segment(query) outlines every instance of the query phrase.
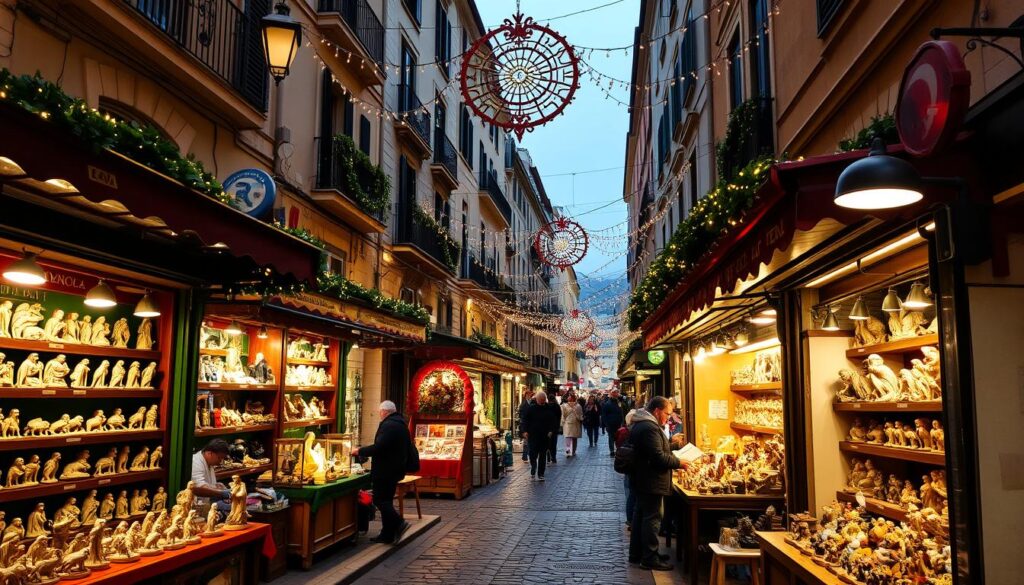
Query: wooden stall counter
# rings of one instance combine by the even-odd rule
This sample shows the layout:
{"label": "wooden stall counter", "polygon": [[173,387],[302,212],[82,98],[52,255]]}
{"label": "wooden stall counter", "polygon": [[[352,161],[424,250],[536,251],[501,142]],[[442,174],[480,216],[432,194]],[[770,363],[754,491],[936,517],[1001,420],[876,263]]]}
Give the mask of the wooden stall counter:
{"label": "wooden stall counter", "polygon": [[139,561],[125,564],[111,563],[107,569],[93,571],[88,577],[73,582],[80,585],[130,585],[143,582],[173,585],[189,583],[211,581],[223,575],[223,582],[245,585],[258,583],[257,560],[259,556],[273,557],[276,552],[269,525],[251,522],[243,531],[225,531],[222,536],[214,538],[204,538],[200,544],[173,551],[167,551],[156,557],[141,557]]}
{"label": "wooden stall counter", "polygon": [[803,555],[795,548],[784,542],[787,532],[757,532],[756,534],[760,542],[761,558],[762,585],[847,585],[841,579],[813,561],[811,557]]}
{"label": "wooden stall counter", "polygon": [[290,504],[288,520],[287,547],[289,553],[300,557],[303,569],[311,569],[314,554],[334,544],[356,536],[358,529],[357,498],[358,490],[370,488],[370,474],[352,476],[330,484],[305,486],[300,488],[276,488],[277,492],[287,497]]}

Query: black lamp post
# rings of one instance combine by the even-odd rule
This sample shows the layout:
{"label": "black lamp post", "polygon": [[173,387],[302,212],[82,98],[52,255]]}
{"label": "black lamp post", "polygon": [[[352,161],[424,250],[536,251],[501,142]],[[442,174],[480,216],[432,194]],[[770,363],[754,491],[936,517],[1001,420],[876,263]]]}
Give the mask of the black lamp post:
{"label": "black lamp post", "polygon": [[301,42],[302,25],[290,17],[290,10],[284,0],[275,4],[275,13],[265,16],[261,21],[262,36],[265,55],[270,73],[275,80],[275,84],[279,84],[289,73],[289,68],[295,57]]}

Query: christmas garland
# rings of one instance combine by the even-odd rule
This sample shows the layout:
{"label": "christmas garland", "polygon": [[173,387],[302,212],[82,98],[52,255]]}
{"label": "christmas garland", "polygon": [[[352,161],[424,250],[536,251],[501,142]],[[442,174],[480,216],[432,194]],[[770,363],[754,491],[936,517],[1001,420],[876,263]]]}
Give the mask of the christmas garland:
{"label": "christmas garland", "polygon": [[857,133],[854,137],[841,140],[838,145],[839,149],[843,152],[870,148],[875,135],[882,138],[885,144],[899,144],[900,140],[896,126],[894,115],[890,113],[872,117],[868,125]]}
{"label": "christmas garland", "polygon": [[176,144],[164,137],[158,129],[152,126],[119,120],[90,107],[85,101],[68,95],[60,87],[43,79],[39,74],[15,76],[4,67],[0,72],[0,99],[8,100],[67,131],[98,152],[104,149],[112,150],[226,204],[230,204],[232,200],[212,174],[206,171],[202,164],[191,155],[183,157]]}
{"label": "christmas garland", "polygon": [[756,192],[763,180],[763,176],[773,163],[773,159],[765,157],[754,160],[740,171],[732,181],[721,180],[709,193],[694,205],[688,218],[679,225],[666,246],[653,261],[648,272],[632,293],[628,309],[629,327],[635,331],[658,307],[667,295],[712,247],[715,241],[728,230],[743,222],[743,213],[754,204]]}
{"label": "christmas garland", "polygon": [[[734,179],[739,169],[733,168],[737,158],[746,151],[749,143],[755,139],[757,121],[763,98],[756,97],[745,101],[730,112],[725,136],[716,146],[716,162],[717,176],[727,181]],[[756,156],[761,156],[765,153],[756,153]]]}
{"label": "christmas garland", "polygon": [[488,348],[518,360],[525,361],[529,359],[526,354],[503,344],[495,338],[475,330],[470,339]]}
{"label": "christmas garland", "polygon": [[290,227],[277,221],[276,221],[271,224],[281,231],[285,232],[302,240],[322,250],[326,250],[326,245],[324,241],[314,235],[307,229],[299,227]]}
{"label": "christmas garland", "polygon": [[413,209],[413,220],[419,225],[429,230],[437,235],[444,263],[454,272],[458,267],[461,252],[461,245],[455,241],[448,230],[441,225],[431,216],[422,209],[419,205],[415,205]]}
{"label": "christmas garland", "polygon": [[363,301],[378,309],[388,312],[398,317],[409,319],[426,325],[430,319],[430,315],[423,307],[389,297],[376,288],[370,289],[347,279],[340,275],[329,273],[321,273],[318,278],[318,292],[343,300],[353,299]]}
{"label": "christmas garland", "polygon": [[634,339],[627,345],[619,349],[618,354],[618,365],[620,370],[622,370],[625,361],[633,352],[641,348],[642,340],[640,337]]}
{"label": "christmas garland", "polygon": [[391,185],[389,177],[379,166],[375,165],[365,153],[357,148],[351,137],[343,134],[333,136],[332,147],[332,154],[341,163],[340,187],[363,209],[373,215],[379,215],[389,209],[391,201]]}

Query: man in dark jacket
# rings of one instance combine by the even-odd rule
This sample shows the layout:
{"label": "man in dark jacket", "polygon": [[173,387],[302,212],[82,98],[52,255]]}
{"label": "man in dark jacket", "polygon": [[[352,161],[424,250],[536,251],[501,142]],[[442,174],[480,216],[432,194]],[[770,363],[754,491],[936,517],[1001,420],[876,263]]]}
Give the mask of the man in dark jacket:
{"label": "man in dark jacket", "polygon": [[371,540],[375,542],[398,543],[409,525],[395,510],[394,499],[398,482],[404,478],[410,450],[416,448],[412,443],[407,422],[397,411],[396,405],[391,401],[385,401],[381,403],[379,412],[381,421],[378,427],[373,444],[352,450],[352,456],[369,457],[373,459],[370,473],[373,489],[373,503],[381,512],[382,528],[380,534]]}
{"label": "man in dark jacket", "polygon": [[639,562],[644,569],[664,571],[672,570],[673,566],[667,562],[667,556],[659,554],[659,530],[663,515],[663,497],[671,495],[672,484],[671,471],[684,466],[683,462],[674,456],[670,449],[670,444],[662,429],[674,409],[672,401],[662,396],[655,396],[648,404],[647,408],[634,411],[630,440],[634,450],[634,456],[631,488],[636,498],[629,545],[629,561],[633,563]]}
{"label": "man in dark jacket", "polygon": [[605,400],[601,410],[601,417],[608,436],[608,442],[610,454],[614,456],[615,450],[615,437],[616,433],[623,424],[624,418],[618,390],[612,390],[609,397]]}
{"label": "man in dark jacket", "polygon": [[552,464],[557,462],[556,457],[558,440],[558,436],[561,431],[562,414],[561,407],[558,401],[557,395],[550,397],[545,406],[548,410],[550,419],[552,423],[551,431],[552,433],[551,438],[548,443],[547,459]]}
{"label": "man in dark jacket", "polygon": [[525,442],[524,431],[524,421],[526,412],[533,403],[533,392],[530,390],[526,390],[523,395],[523,398],[518,410],[518,429],[520,437],[523,441],[522,452],[522,461],[528,461],[529,450]]}
{"label": "man in dark jacket", "polygon": [[560,409],[556,416],[549,407],[546,392],[538,391],[534,397],[535,404],[531,405],[527,410],[524,417],[523,434],[527,441],[531,471],[531,480],[536,476],[539,481],[544,481],[548,448],[549,442],[557,438],[552,430],[553,426],[560,420]]}

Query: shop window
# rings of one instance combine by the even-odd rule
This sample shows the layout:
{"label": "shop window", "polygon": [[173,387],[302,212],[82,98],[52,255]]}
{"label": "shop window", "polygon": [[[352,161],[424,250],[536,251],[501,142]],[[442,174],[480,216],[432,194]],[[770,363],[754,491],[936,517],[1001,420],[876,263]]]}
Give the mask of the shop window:
{"label": "shop window", "polygon": [[406,287],[402,287],[400,291],[400,300],[409,303],[415,304],[417,299],[417,295],[413,289]]}
{"label": "shop window", "polygon": [[338,252],[336,253],[328,253],[327,258],[326,267],[328,272],[335,275],[346,277],[346,254],[343,252]]}

